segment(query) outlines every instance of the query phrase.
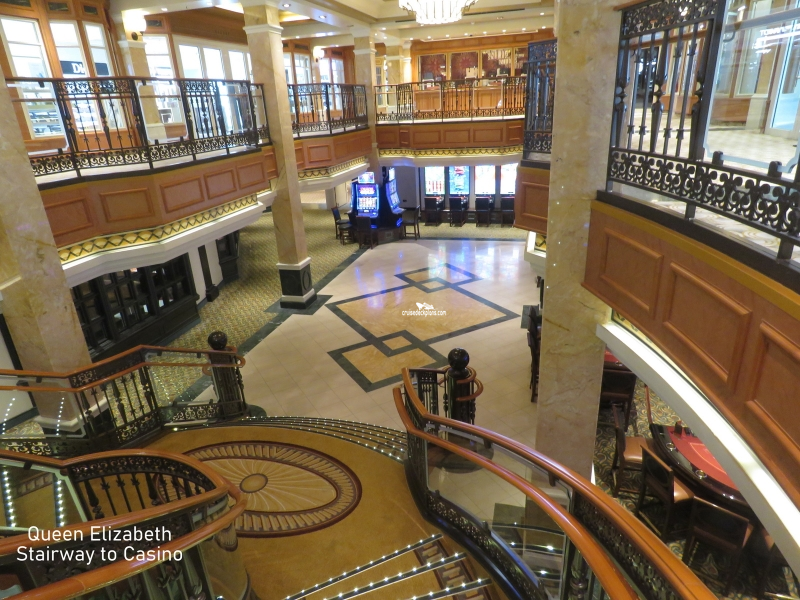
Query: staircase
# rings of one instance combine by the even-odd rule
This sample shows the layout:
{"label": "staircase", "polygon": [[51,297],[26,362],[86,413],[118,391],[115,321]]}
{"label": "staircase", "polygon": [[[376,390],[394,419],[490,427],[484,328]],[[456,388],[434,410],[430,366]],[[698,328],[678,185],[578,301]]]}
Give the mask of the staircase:
{"label": "staircase", "polygon": [[381,426],[358,422],[337,419],[287,416],[273,416],[269,417],[252,417],[243,419],[234,423],[226,423],[227,426],[262,426],[305,431],[336,438],[353,443],[380,453],[399,462],[403,462],[407,454],[407,438],[405,432]]}
{"label": "staircase", "polygon": [[286,600],[349,600],[374,592],[380,593],[371,597],[391,597],[400,600],[454,598],[458,600],[494,600],[488,589],[493,584],[489,578],[476,578],[472,573],[468,556],[462,552],[449,554],[442,542],[442,534],[436,534],[343,573],[286,597]]}

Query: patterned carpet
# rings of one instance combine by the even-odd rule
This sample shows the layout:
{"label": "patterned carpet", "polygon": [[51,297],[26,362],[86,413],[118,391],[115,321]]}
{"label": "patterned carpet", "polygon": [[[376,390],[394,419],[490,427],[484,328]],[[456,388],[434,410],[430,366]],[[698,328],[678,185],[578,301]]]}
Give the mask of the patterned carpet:
{"label": "patterned carpet", "polygon": [[[611,470],[615,445],[613,422],[610,409],[600,410],[595,446],[594,463],[596,484],[611,496],[613,481]],[[696,552],[691,565],[693,569],[703,575],[703,580],[718,597],[723,598],[721,584],[714,582],[728,573],[728,560],[726,556],[707,550],[701,545]],[[736,579],[727,597],[736,600],[755,600],[756,580],[755,566],[749,557],[745,557],[740,568],[741,573]],[[779,569],[775,566],[767,585],[767,591],[793,598],[800,597],[797,583],[789,569]],[[639,380],[635,393],[636,423],[638,433],[632,431],[634,427],[632,422],[628,434],[651,438],[646,409],[644,384]],[[680,418],[651,390],[652,421],[657,424],[672,425]],[[622,489],[639,489],[641,479],[638,473],[626,472],[623,477]],[[621,491],[617,501],[629,511],[634,512],[638,494],[625,493]],[[685,539],[674,539],[667,545],[679,557],[683,556]],[[649,515],[657,522],[661,519],[654,513]]]}

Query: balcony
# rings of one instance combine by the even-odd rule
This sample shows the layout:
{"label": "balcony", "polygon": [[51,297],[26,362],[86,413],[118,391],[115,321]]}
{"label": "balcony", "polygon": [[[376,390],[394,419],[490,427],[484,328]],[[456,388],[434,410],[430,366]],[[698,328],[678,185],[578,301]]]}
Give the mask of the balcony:
{"label": "balcony", "polygon": [[319,83],[320,84],[289,84],[289,100],[292,123],[292,130],[295,138],[341,133],[368,128],[366,92],[363,85]]}
{"label": "balcony", "polygon": [[7,80],[33,171],[40,186],[82,177],[145,171],[255,150],[270,143],[262,85],[243,81],[115,77],[84,79],[46,79],[12,78]]}

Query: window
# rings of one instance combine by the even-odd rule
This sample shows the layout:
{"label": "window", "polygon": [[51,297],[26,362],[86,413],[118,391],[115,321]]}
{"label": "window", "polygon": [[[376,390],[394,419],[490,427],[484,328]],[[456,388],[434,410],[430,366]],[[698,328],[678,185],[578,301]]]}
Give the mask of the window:
{"label": "window", "polygon": [[219,49],[203,47],[203,56],[205,68],[205,79],[225,79],[225,72],[222,59],[222,53]]}
{"label": "window", "polygon": [[168,38],[164,35],[144,35],[145,50],[151,77],[173,79],[174,77],[174,72],[171,59]]}
{"label": "window", "polygon": [[108,76],[113,75],[113,71],[106,44],[106,37],[102,26],[94,24],[86,23],[84,25],[89,45],[92,60],[96,76]]}
{"label": "window", "polygon": [[7,55],[11,57],[13,76],[20,77],[47,78],[50,74],[45,55],[39,27],[36,21],[3,17],[0,21],[2,25],[3,40],[7,48]]}
{"label": "window", "polygon": [[294,83],[293,71],[292,62],[292,57],[291,53],[284,53],[284,65],[286,81],[290,85]]}
{"label": "window", "polygon": [[183,77],[191,79],[201,79],[204,77],[202,64],[200,56],[200,51],[198,47],[186,45],[179,45],[179,53]]}
{"label": "window", "polygon": [[50,27],[54,40],[62,74],[66,78],[90,77],[87,67],[76,23],[72,22],[61,22],[51,21]]}
{"label": "window", "polygon": [[444,167],[424,167],[425,181],[425,195],[444,195],[445,191],[444,186]]}
{"label": "window", "polygon": [[457,80],[473,78],[478,78],[478,56],[477,52],[459,52],[450,54],[450,79]]}
{"label": "window", "polygon": [[231,77],[235,80],[248,80],[248,68],[245,53],[237,51],[229,51],[228,54],[231,67]]}
{"label": "window", "polygon": [[295,54],[294,58],[296,81],[297,84],[307,84],[312,82],[311,77],[310,55]]}
{"label": "window", "polygon": [[320,83],[331,83],[330,63],[330,59],[326,58],[319,58]]}
{"label": "window", "polygon": [[433,80],[437,81],[446,79],[446,69],[445,54],[437,54],[433,55],[424,55],[419,57],[419,69],[418,73],[420,81],[429,81]]}
{"label": "window", "polygon": [[452,196],[468,196],[470,189],[470,166],[449,166],[448,171],[449,194]]}
{"label": "window", "polygon": [[503,76],[507,76],[511,74],[511,49],[494,49],[482,52],[481,69],[482,67],[482,77],[490,78]]}
{"label": "window", "polygon": [[345,83],[344,64],[343,59],[335,59],[335,58],[331,60],[331,65],[332,83],[337,83],[341,84]]}
{"label": "window", "polygon": [[500,191],[501,195],[514,195],[515,192],[517,169],[518,164],[514,163],[512,164],[505,164],[501,166]]}
{"label": "window", "polygon": [[490,195],[494,196],[496,192],[496,169],[495,165],[481,165],[475,167],[475,195]]}

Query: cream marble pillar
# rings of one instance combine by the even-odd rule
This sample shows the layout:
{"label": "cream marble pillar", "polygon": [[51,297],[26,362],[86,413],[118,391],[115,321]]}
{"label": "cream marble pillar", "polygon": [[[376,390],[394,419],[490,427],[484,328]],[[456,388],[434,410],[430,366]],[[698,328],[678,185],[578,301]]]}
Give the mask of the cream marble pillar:
{"label": "cream marble pillar", "polygon": [[375,172],[376,183],[382,183],[382,176],[380,168],[375,131],[376,119],[375,98],[374,87],[376,83],[376,52],[373,40],[367,35],[362,37],[354,37],[355,73],[357,84],[365,85],[367,108],[367,114],[372,140],[372,150],[369,155],[370,171]]}
{"label": "cream marble pillar", "polygon": [[287,83],[285,78],[282,41],[277,8],[269,6],[245,7],[245,25],[255,81],[264,85],[265,102],[271,139],[275,152],[279,174],[277,181],[272,183],[278,189],[272,207],[276,233],[280,276],[282,289],[281,306],[290,307],[305,307],[312,303],[316,296],[311,280],[310,265],[304,228],[294,141],[292,132]]}
{"label": "cream marble pillar", "polygon": [[408,83],[412,82],[412,73],[411,54],[410,52],[411,44],[410,40],[403,43],[402,50],[402,83]]}
{"label": "cream marble pillar", "polygon": [[403,83],[403,62],[402,47],[398,46],[387,47],[387,45],[385,60],[388,67],[385,72],[387,84],[392,85]]}
{"label": "cream marble pillar", "polygon": [[145,51],[145,43],[142,41],[135,41],[128,39],[124,39],[117,42],[126,72],[124,75],[142,77],[150,77],[149,68]]}
{"label": "cream marble pillar", "polygon": [[591,202],[605,185],[605,181],[620,13],[613,10],[617,0],[560,0],[559,27],[564,34],[559,38],[548,217],[546,287],[544,300],[536,449],[587,476],[591,473],[603,362],[604,345],[595,335],[596,325],[609,319],[610,308],[580,286],[584,276]]}
{"label": "cream marble pillar", "polygon": [[[27,370],[64,372],[88,365],[91,361],[57,251],[52,232],[30,164],[5,80],[0,73],[0,187],[4,191],[0,196],[0,296],[2,300],[2,310],[23,368]],[[37,394],[36,401],[41,417],[57,419],[61,397],[47,397]],[[74,415],[69,405],[65,405],[62,419],[71,419]]]}

